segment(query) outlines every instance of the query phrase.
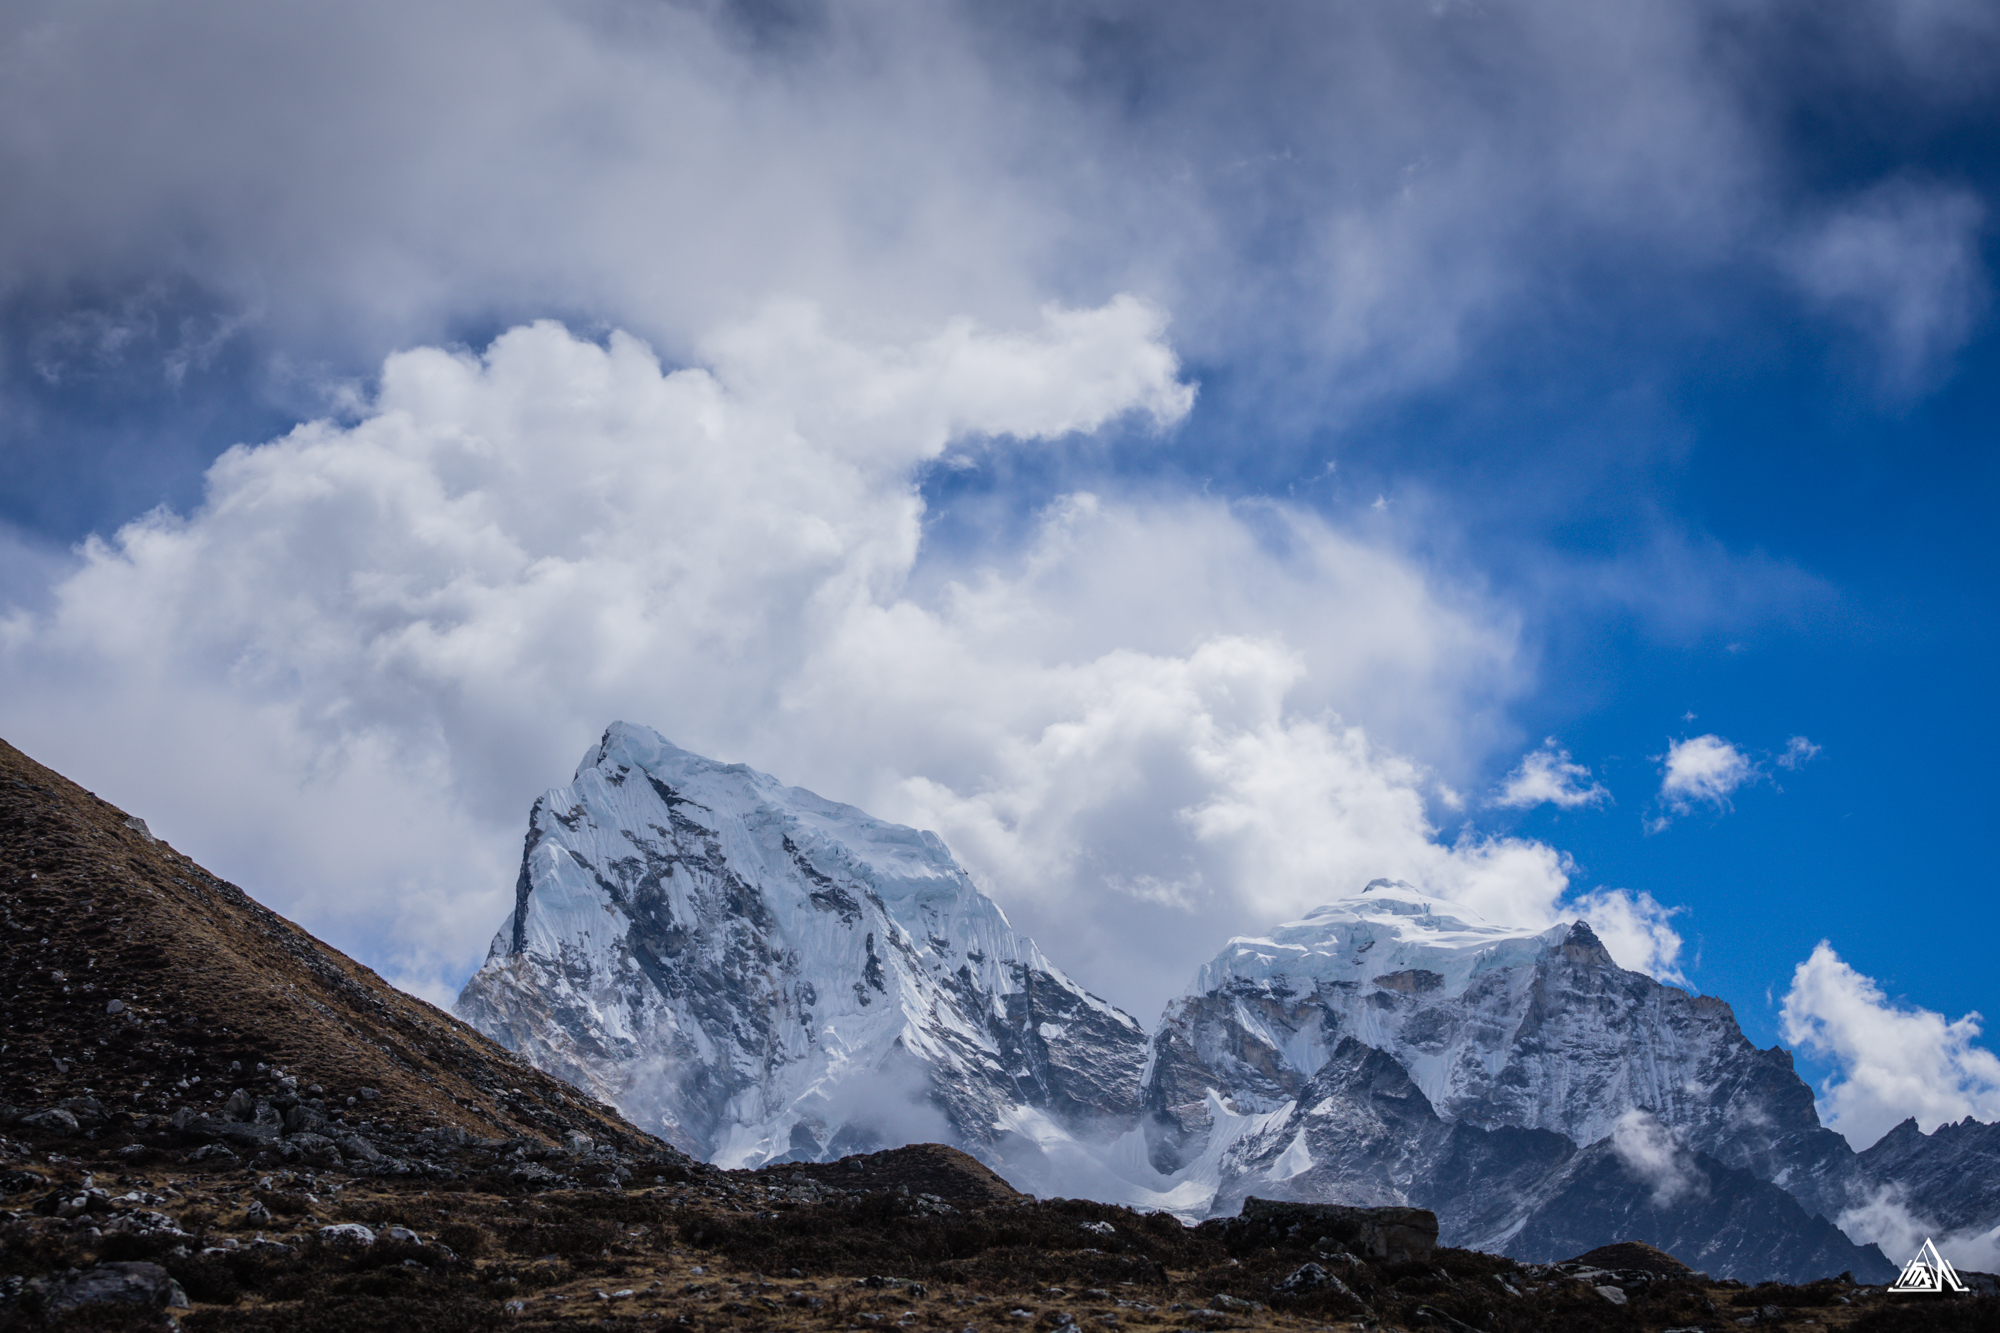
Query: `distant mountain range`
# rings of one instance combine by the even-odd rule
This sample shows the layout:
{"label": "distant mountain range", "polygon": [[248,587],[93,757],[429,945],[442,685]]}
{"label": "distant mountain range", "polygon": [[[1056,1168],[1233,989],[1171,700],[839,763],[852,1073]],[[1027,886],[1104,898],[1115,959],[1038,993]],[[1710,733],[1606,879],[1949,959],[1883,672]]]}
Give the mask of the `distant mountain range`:
{"label": "distant mountain range", "polygon": [[1448,1243],[1547,1261],[1616,1241],[1646,1240],[1717,1276],[1798,1281],[1850,1271],[1863,1282],[1893,1279],[1897,1265],[1835,1224],[1907,1189],[1943,1227],[1960,1234],[2000,1225],[2000,1128],[1969,1122],[1926,1136],[1908,1123],[1862,1154],[1824,1126],[1786,1051],[1752,1046],[1727,1005],[1619,968],[1583,921],[1535,932],[1492,925],[1399,883],[1381,881],[1262,937],[1231,940],[1151,1032],[1065,975],[984,896],[938,838],[679,749],[645,727],[615,724],[585,758],[572,782],[535,802],[512,913],[457,1003],[458,1014],[509,1049],[617,1106],[636,1123],[721,1166],[829,1160],[857,1150],[932,1139],[963,1147],[1025,1189],[1170,1209],[1188,1218],[1234,1213],[1244,1196],[1432,1208]]}

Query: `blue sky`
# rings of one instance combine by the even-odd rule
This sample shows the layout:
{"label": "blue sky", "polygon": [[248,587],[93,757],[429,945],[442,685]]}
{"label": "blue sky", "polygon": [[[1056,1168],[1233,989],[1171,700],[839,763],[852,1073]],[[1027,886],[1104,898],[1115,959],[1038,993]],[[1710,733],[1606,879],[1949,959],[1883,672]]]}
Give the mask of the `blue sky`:
{"label": "blue sky", "polygon": [[[1388,873],[1505,916],[1617,915],[1630,960],[1730,1000],[1757,1042],[1817,1034],[1804,1063],[1847,1089],[1826,1110],[1862,1140],[1900,1116],[2000,1115],[2000,1069],[1953,1019],[2000,1010],[1988,960],[2000,923],[1982,816],[1992,801],[1999,332],[1993,315],[2000,22],[1980,4],[1333,5],[501,5],[473,32],[444,6],[357,6],[338,18],[210,1],[189,6],[19,6],[1,28],[0,373],[0,735],[154,820],[181,846],[422,994],[448,999],[505,911],[522,816],[613,716],[945,835],[986,886],[1076,974],[1148,1019],[1221,940]],[[1533,752],[1585,768],[1604,794],[1569,808],[1496,799]],[[1670,746],[1710,736],[1738,765],[1726,787],[1663,793]]]}

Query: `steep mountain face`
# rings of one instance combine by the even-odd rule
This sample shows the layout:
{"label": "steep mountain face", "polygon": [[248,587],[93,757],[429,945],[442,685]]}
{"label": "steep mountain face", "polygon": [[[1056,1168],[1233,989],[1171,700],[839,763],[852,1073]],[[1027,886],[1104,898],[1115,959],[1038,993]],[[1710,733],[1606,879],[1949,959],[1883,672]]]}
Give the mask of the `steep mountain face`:
{"label": "steep mountain face", "polygon": [[701,1157],[732,1167],[780,1160],[821,1161],[885,1143],[939,1138],[998,1165],[1026,1170],[1048,1146],[1098,1138],[1133,1124],[1146,1042],[1138,1023],[1070,981],[978,891],[935,835],[889,824],[738,765],[723,765],[680,750],[646,728],[615,724],[585,758],[569,786],[548,792],[534,805],[513,912],[455,1006],[467,1021],[540,1066],[595,1092],[641,1124]]}
{"label": "steep mountain face", "polygon": [[1863,1210],[1887,1202],[1903,1210],[1918,1229],[1935,1234],[1950,1258],[1947,1234],[1969,1241],[1966,1258],[1990,1264],[2000,1244],[2000,1124],[1982,1123],[1968,1116],[1959,1123],[1941,1125],[1926,1136],[1913,1118],[1904,1121],[1856,1157],[1844,1194],[1847,1208]]}
{"label": "steep mountain face", "polygon": [[1294,1098],[1339,1041],[1351,1036],[1394,1057],[1443,1118],[1476,1126],[1551,1130],[1584,1145],[1605,1138],[1627,1111],[1642,1107],[1676,1128],[1692,1147],[1769,1179],[1807,1155],[1845,1150],[1845,1144],[1819,1126],[1810,1089],[1795,1075],[1788,1052],[1759,1050],[1742,1035],[1726,1002],[1681,991],[1619,968],[1583,922],[1535,933],[1493,926],[1398,883],[1377,880],[1356,897],[1333,903],[1262,938],[1234,940],[1172,1007],[1156,1033],[1145,1097],[1149,1150],[1155,1168],[1171,1172],[1202,1154],[1209,1135],[1208,1090],[1221,1090],[1238,1112],[1265,1111]]}

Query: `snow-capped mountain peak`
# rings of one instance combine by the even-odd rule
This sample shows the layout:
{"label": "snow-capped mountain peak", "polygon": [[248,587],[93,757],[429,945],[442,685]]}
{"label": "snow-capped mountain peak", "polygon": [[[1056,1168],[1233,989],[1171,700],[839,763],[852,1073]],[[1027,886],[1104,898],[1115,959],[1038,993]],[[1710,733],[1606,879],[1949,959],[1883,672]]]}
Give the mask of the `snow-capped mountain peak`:
{"label": "snow-capped mountain peak", "polygon": [[722,764],[678,748],[650,729],[616,723],[583,759],[570,786],[547,791],[534,805],[512,914],[456,1006],[470,1022],[697,1154],[733,1167],[784,1158],[820,1158],[911,1136],[957,1142],[1000,1162],[1015,1139],[1092,1132],[1103,1116],[1131,1118],[1145,1037],[1138,1023],[1069,980],[982,895],[936,835],[885,822],[737,764]]}

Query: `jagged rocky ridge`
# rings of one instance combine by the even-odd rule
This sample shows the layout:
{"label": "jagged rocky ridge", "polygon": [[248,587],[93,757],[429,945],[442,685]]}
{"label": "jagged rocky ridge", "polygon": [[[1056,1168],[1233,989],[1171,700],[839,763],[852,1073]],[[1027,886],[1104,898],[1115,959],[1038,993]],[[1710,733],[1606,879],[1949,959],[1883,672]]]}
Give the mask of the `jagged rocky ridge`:
{"label": "jagged rocky ridge", "polygon": [[1019,1178],[1035,1178],[1043,1151],[1133,1123],[1146,1039],[1140,1024],[1070,981],[977,890],[935,835],[888,824],[737,765],[725,765],[682,751],[646,728],[615,724],[585,758],[570,786],[547,792],[533,807],[513,913],[456,1005],[459,1014],[504,1045],[615,1104],[636,1122],[700,1156],[727,1166],[826,1160],[887,1143],[934,1139],[961,1146]]}
{"label": "jagged rocky ridge", "polygon": [[584,760],[573,783],[536,803],[513,913],[459,1004],[459,1014],[536,1064],[578,1083],[698,1155],[727,1165],[823,1160],[860,1147],[934,1137],[967,1148],[1027,1188],[1171,1209],[1187,1219],[1230,1214],[1247,1195],[1434,1208],[1447,1240],[1541,1262],[1612,1240],[1648,1239],[1729,1276],[1803,1280],[1848,1270],[1865,1279],[1892,1276],[1887,1258],[1834,1225],[1885,1192],[1885,1171],[1931,1181],[1946,1159],[1980,1166],[1951,1184],[1953,1226],[2000,1220],[1995,1146],[1971,1132],[1925,1137],[1910,1128],[1861,1156],[1823,1126],[1787,1052],[1750,1044],[1727,1004],[1621,969],[1583,922],[1534,931],[1497,926],[1385,880],[1260,938],[1232,940],[1144,1041],[1132,1020],[1087,994],[1012,930],[932,835],[888,825],[747,770],[695,757],[643,729],[619,725]]}
{"label": "jagged rocky ridge", "polygon": [[1626,1110],[1646,1108],[1676,1128],[1694,1148],[1768,1176],[1802,1152],[1829,1151],[1838,1138],[1819,1126],[1811,1093],[1782,1049],[1759,1050],[1744,1037],[1725,1001],[1680,990],[1618,967],[1585,923],[1567,924],[1537,932],[1487,925],[1465,910],[1388,881],[1375,881],[1357,896],[1325,907],[1262,938],[1234,940],[1168,1011],[1153,1042],[1154,1060],[1146,1091],[1150,1147],[1157,1165],[1170,1171],[1199,1149],[1208,1121],[1201,1090],[1225,1087],[1237,1109],[1264,1111],[1293,1096],[1343,1038],[1351,1036],[1394,1056],[1445,1118],[1480,1126],[1547,1129],[1586,1145],[1606,1138]]}

